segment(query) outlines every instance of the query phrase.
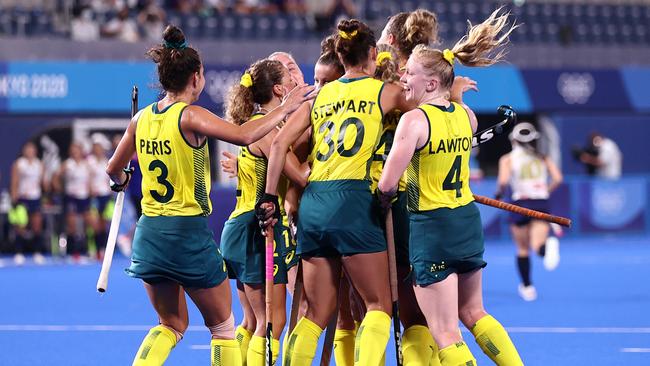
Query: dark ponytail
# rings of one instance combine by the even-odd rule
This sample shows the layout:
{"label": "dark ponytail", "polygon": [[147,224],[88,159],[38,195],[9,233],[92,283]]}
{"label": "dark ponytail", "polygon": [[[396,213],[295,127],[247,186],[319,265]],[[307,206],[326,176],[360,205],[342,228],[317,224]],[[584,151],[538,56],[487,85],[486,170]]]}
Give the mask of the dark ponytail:
{"label": "dark ponytail", "polygon": [[159,81],[164,90],[178,93],[183,91],[186,87],[192,74],[200,71],[201,63],[200,57],[197,51],[193,48],[188,46],[184,35],[181,29],[173,25],[168,25],[164,31],[162,44],[153,47],[146,53],[157,65]]}
{"label": "dark ponytail", "polygon": [[356,19],[350,20],[341,20],[337,26],[338,33],[335,35],[336,39],[336,51],[342,63],[347,66],[357,66],[367,61],[370,48],[376,46],[376,40],[373,31],[364,23]]}

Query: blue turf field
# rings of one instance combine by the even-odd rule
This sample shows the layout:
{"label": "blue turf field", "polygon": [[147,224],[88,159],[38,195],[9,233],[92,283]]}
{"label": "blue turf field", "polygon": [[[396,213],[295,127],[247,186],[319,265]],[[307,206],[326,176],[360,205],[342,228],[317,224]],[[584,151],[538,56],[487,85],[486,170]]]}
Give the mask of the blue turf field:
{"label": "blue turf field", "polygon": [[[618,238],[614,239],[567,239],[562,242],[562,263],[555,272],[545,272],[539,260],[533,261],[533,276],[540,296],[536,302],[524,303],[516,294],[517,283],[512,246],[504,242],[489,242],[485,256],[489,264],[485,271],[484,292],[487,309],[509,329],[526,365],[650,365],[650,238]],[[55,264],[39,267],[28,265],[22,268],[12,267],[9,258],[3,258],[4,267],[0,268],[0,365],[129,365],[146,330],[157,321],[140,283],[124,275],[121,270],[128,264],[122,257],[114,262],[107,295],[99,296],[94,289],[100,265],[78,266]],[[184,339],[171,354],[166,365],[209,365],[209,336],[196,309],[192,307],[190,311],[191,326]],[[469,333],[463,332],[479,363],[485,365],[492,364],[476,346]],[[393,364],[392,341],[389,342],[387,364]],[[236,316],[239,320],[242,314],[236,310]]]}

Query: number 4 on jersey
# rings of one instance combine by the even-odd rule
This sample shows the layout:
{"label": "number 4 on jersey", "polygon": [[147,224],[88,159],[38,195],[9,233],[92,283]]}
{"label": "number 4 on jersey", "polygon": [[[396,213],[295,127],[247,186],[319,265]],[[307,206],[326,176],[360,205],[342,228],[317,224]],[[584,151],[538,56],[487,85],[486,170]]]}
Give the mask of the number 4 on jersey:
{"label": "number 4 on jersey", "polygon": [[460,177],[462,162],[462,155],[457,155],[442,185],[442,190],[456,190],[456,198],[460,198],[462,195],[461,188],[462,190],[462,181],[460,181]]}

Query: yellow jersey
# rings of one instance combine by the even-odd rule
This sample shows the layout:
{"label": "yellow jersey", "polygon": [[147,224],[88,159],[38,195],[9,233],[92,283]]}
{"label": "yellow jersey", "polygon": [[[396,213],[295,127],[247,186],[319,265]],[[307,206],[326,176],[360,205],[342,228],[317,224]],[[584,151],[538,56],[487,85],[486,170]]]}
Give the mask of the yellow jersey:
{"label": "yellow jersey", "polygon": [[142,173],[142,213],[147,216],[206,216],[210,214],[212,209],[209,197],[210,191],[210,177],[209,156],[207,140],[199,147],[191,146],[185,139],[180,129],[180,117],[187,104],[181,102],[177,102],[159,111],[156,102],[143,110],[137,122],[135,137],[136,148],[140,169]]}
{"label": "yellow jersey", "polygon": [[[238,166],[237,175],[238,178],[236,196],[236,206],[228,219],[231,219],[247,212],[254,210],[256,202],[264,195],[265,191],[268,161],[265,157],[256,155],[252,152],[248,146],[240,147],[237,162]],[[280,213],[286,218],[283,202],[283,198],[286,194],[288,183],[287,179],[283,175],[280,179],[278,186],[278,194],[280,198]],[[251,117],[250,121],[261,118],[265,114],[257,113]]]}
{"label": "yellow jersey", "polygon": [[370,180],[370,168],[374,152],[381,136],[383,112],[380,105],[380,96],[385,82],[368,77],[361,77],[352,79],[342,78],[327,84],[321,89],[314,102],[311,110],[312,138],[312,148],[309,158],[312,165],[309,181],[354,180]]}
{"label": "yellow jersey", "polygon": [[427,143],[421,148],[415,152],[407,169],[407,203],[409,211],[425,211],[440,208],[454,208],[465,205],[474,200],[469,185],[469,160],[472,147],[472,137],[473,133],[467,112],[458,104],[452,102],[448,108],[426,104],[419,106],[427,118],[429,130],[429,138]]}
{"label": "yellow jersey", "polygon": [[[374,153],[371,165],[371,177],[372,181],[371,186],[371,191],[376,191],[378,183],[386,161],[393,143],[396,129],[400,118],[402,114],[400,111],[394,111],[385,115],[383,119],[383,128],[379,143]],[[401,193],[406,190],[406,174],[399,181],[398,189]]]}

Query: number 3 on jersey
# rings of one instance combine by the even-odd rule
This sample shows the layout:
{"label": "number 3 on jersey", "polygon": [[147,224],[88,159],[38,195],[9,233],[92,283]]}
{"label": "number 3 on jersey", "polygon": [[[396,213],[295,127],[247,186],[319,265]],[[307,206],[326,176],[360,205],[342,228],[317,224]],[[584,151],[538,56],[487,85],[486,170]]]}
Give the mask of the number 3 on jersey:
{"label": "number 3 on jersey", "polygon": [[157,177],[157,182],[166,188],[163,196],[156,190],[151,190],[149,191],[152,197],[157,201],[161,203],[165,203],[169,202],[172,198],[174,194],[174,188],[171,183],[167,181],[168,173],[169,172],[167,166],[160,160],[153,160],[149,165],[148,169],[152,172],[159,168],[160,173]]}
{"label": "number 3 on jersey", "polygon": [[[343,157],[350,157],[355,155],[360,149],[362,145],[365,133],[364,125],[358,118],[350,117],[343,121],[340,127],[336,142],[333,140],[335,132],[336,126],[333,121],[327,121],[320,125],[318,132],[321,134],[326,133],[321,144],[323,143],[327,145],[327,150],[324,154],[319,150],[316,155],[316,159],[323,162],[328,160],[333,154],[335,150]],[[347,149],[344,145],[346,133],[349,126],[354,125],[356,134],[355,136],[353,145]]]}
{"label": "number 3 on jersey", "polygon": [[460,198],[462,195],[461,191],[463,182],[460,180],[460,176],[462,163],[462,155],[457,155],[454,160],[450,169],[442,184],[442,190],[456,190],[456,198]]}

